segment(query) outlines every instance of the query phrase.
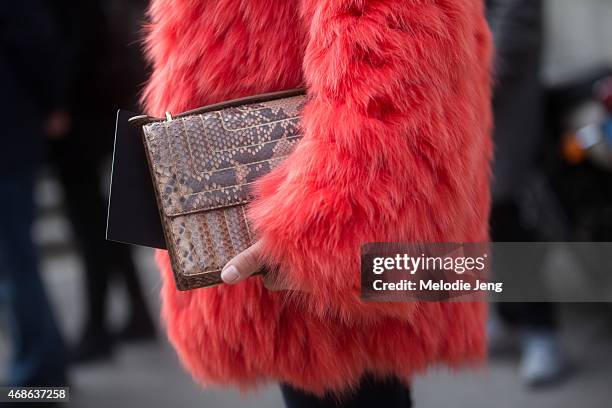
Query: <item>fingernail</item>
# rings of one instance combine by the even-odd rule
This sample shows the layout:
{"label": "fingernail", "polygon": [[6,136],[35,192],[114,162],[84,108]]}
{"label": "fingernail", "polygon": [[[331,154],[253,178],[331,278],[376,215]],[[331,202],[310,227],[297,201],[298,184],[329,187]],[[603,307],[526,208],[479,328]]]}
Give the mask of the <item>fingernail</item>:
{"label": "fingernail", "polygon": [[232,283],[239,279],[240,275],[236,267],[232,265],[230,265],[223,269],[221,275],[222,280],[227,283]]}

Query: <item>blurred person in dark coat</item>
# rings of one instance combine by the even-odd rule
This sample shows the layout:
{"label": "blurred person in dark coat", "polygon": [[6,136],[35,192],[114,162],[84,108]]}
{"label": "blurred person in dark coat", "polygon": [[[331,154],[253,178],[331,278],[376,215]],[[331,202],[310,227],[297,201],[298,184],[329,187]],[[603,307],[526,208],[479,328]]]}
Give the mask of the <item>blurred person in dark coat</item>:
{"label": "blurred person in dark coat", "polygon": [[[71,119],[71,131],[62,137],[51,140],[50,147],[52,163],[64,188],[67,209],[85,265],[87,314],[81,337],[69,354],[73,363],[83,362],[110,357],[116,339],[135,340],[155,338],[155,330],[142,293],[129,247],[105,240],[106,216],[106,200],[102,192],[108,184],[101,184],[103,166],[112,151],[115,115],[118,106],[135,110],[138,86],[143,80],[145,70],[139,47],[136,42],[144,7],[143,1],[102,1],[56,0],[49,3],[60,21],[64,40],[70,52],[71,78],[68,95],[68,107]],[[125,326],[117,333],[112,333],[108,326],[107,311],[111,276],[118,275],[127,292],[130,311]]]}
{"label": "blurred person in dark coat", "polygon": [[66,379],[63,344],[38,269],[38,257],[30,234],[35,214],[33,187],[36,170],[43,157],[43,137],[58,136],[66,132],[69,124],[66,113],[62,111],[64,86],[66,77],[65,63],[56,53],[59,46],[57,26],[46,4],[40,0],[22,0],[0,9],[0,77],[3,81],[0,105],[3,117],[2,142],[3,157],[0,161],[0,189],[4,198],[0,201],[0,286],[8,307],[13,354],[8,377],[9,384],[15,386],[65,385]]}
{"label": "blurred person in dark coat", "polygon": [[[539,236],[536,226],[529,221],[525,199],[536,186],[538,180],[537,157],[544,139],[545,121],[544,88],[541,79],[543,36],[543,5],[541,0],[487,0],[488,13],[496,48],[496,85],[493,102],[495,123],[494,141],[495,147],[493,194],[493,205],[491,215],[491,226],[492,240],[499,242],[525,242],[538,241]],[[521,357],[520,372],[522,378],[527,384],[536,385],[549,382],[559,377],[564,365],[556,334],[555,312],[551,303],[499,303],[497,309],[503,323],[513,325],[520,329],[521,345]],[[490,345],[494,353],[504,334],[498,322],[494,320],[490,326]],[[527,257],[525,267],[536,271],[540,265],[533,265],[533,258]],[[539,278],[534,275],[534,282]]]}

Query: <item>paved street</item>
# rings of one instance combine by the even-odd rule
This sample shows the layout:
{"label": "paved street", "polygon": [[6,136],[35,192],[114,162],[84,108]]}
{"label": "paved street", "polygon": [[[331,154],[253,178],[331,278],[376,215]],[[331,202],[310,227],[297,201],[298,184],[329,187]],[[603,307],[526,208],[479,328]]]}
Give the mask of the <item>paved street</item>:
{"label": "paved street", "polygon": [[[612,394],[612,337],[610,328],[603,316],[601,307],[570,306],[565,309],[564,343],[571,355],[576,373],[559,387],[527,393],[516,377],[516,359],[495,361],[477,371],[451,373],[441,369],[415,382],[414,390],[416,405],[423,408],[434,407],[474,408],[479,407],[609,407]],[[74,370],[72,376],[74,384],[74,407],[115,407],[130,406],[135,402],[144,407],[200,407],[213,408],[247,406],[260,407],[281,407],[280,395],[276,387],[272,386],[256,394],[243,397],[238,392],[229,390],[203,391],[183,371],[173,351],[161,335],[159,343],[121,347],[113,360],[106,363]],[[77,259],[68,256],[45,261],[45,274],[50,287],[66,333],[73,338],[81,315],[83,302],[79,293],[81,280]],[[157,310],[159,281],[156,271],[152,267],[149,250],[138,250],[138,258],[148,297],[152,308]],[[122,314],[122,293],[113,296],[113,316],[120,321]]]}

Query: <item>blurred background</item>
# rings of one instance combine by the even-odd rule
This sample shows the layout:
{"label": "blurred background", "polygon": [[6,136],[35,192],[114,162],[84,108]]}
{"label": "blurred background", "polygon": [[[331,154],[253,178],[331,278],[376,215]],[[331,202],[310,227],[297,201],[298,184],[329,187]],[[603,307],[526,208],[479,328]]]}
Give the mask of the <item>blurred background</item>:
{"label": "blurred background", "polygon": [[[159,324],[159,277],[149,250],[104,241],[107,197],[116,108],[138,111],[138,94],[147,76],[140,45],[146,0],[22,0],[0,10],[0,74],[4,81],[0,98],[5,118],[2,140],[0,223],[0,385],[71,385],[73,406],[99,407],[116,406],[233,407],[237,406],[282,407],[281,395],[274,385],[248,396],[232,390],[203,391],[184,373]],[[486,0],[497,48],[495,105],[497,154],[491,232],[496,241],[612,241],[612,0]],[[491,360],[483,367],[457,372],[437,368],[414,382],[414,400],[417,407],[540,407],[610,407],[612,368],[612,306],[604,303],[528,304],[493,304],[488,328]],[[541,281],[553,291],[569,291],[608,272],[611,266],[588,254],[560,251],[541,260]]]}

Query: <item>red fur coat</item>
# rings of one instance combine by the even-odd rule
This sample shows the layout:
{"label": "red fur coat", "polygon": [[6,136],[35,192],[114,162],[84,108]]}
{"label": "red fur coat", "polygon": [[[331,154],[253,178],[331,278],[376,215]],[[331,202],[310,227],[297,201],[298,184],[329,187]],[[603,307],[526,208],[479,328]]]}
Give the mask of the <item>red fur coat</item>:
{"label": "red fur coat", "polygon": [[154,69],[143,98],[149,113],[178,112],[227,99],[306,85],[311,98],[303,116],[304,139],[285,163],[259,182],[250,216],[271,262],[281,266],[281,276],[300,291],[268,292],[257,277],[236,285],[182,292],[175,291],[166,252],[157,253],[163,276],[163,314],[170,339],[188,370],[203,384],[229,384],[247,388],[268,381],[282,381],[315,393],[349,391],[365,371],[380,375],[393,374],[408,382],[414,374],[438,363],[456,366],[481,359],[484,353],[484,305],[459,303],[366,304],[359,299],[359,247],[363,242],[382,241],[468,242],[488,240],[490,132],[490,37],[480,0],[152,0],[147,48]]}

